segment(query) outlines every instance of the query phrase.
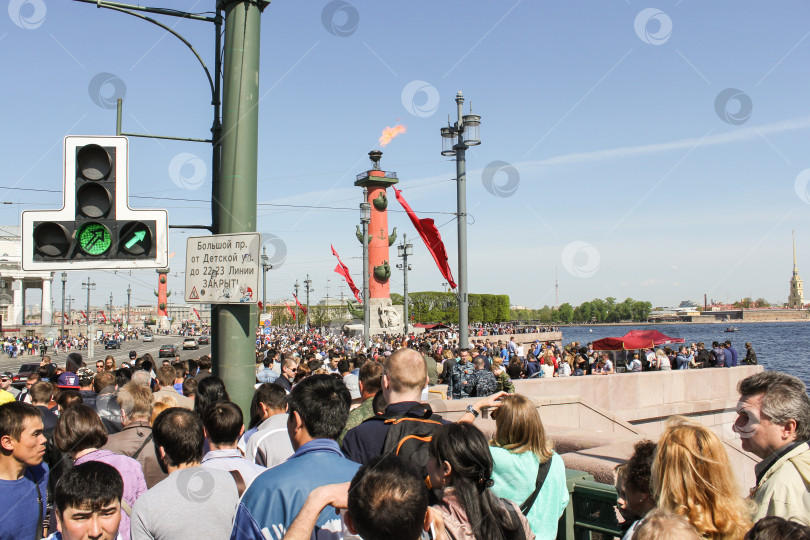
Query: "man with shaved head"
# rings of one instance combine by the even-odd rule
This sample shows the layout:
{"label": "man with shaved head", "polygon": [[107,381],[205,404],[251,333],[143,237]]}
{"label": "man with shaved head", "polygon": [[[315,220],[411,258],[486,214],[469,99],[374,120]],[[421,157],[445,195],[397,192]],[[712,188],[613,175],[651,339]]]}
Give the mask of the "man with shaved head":
{"label": "man with shaved head", "polygon": [[[424,415],[426,407],[429,412],[429,407],[420,403],[422,390],[429,383],[426,363],[421,353],[409,348],[402,348],[390,355],[384,362],[381,382],[382,392],[387,404],[384,417],[399,417],[411,414]],[[346,433],[342,445],[342,450],[346,457],[360,464],[365,464],[373,458],[382,455],[385,440],[390,428],[389,424],[370,418]]]}

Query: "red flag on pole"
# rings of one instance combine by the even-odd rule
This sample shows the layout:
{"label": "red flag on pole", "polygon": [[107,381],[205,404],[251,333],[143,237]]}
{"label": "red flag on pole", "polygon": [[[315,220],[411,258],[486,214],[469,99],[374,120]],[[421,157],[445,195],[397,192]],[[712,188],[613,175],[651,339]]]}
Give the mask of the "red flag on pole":
{"label": "red flag on pole", "polygon": [[419,219],[411,208],[402,196],[401,191],[392,186],[394,190],[397,201],[402,205],[409,217],[434,259],[441,273],[448,283],[451,288],[456,288],[457,286],[453,278],[449,265],[445,247],[442,241],[440,233],[436,227],[433,219],[427,218]]}
{"label": "red flag on pole", "polygon": [[305,306],[302,305],[295,294],[293,294],[294,297],[297,305],[300,310],[306,315],[307,314],[307,310]]}
{"label": "red flag on pole", "polygon": [[63,313],[63,318],[64,316],[65,320],[69,320],[68,321],[70,320],[68,315],[67,313]]}
{"label": "red flag on pole", "polygon": [[103,311],[99,311],[100,316],[103,318],[105,324],[107,323],[107,319]]}
{"label": "red flag on pole", "polygon": [[343,277],[352,291],[358,303],[362,303],[360,296],[360,292],[354,283],[351,277],[348,269],[345,264],[341,261],[339,256],[335,250],[333,246],[330,245],[333,254],[338,260],[338,264],[334,270],[337,273]]}
{"label": "red flag on pole", "polygon": [[85,319],[89,320],[88,316],[87,315],[84,311],[80,311],[80,312]]}
{"label": "red flag on pole", "polygon": [[285,301],[285,306],[286,304],[287,309],[295,321],[296,317],[295,313],[289,304],[289,302]]}
{"label": "red flag on pole", "polygon": [[199,312],[194,308],[192,308],[193,312],[194,312],[198,319],[201,319]]}

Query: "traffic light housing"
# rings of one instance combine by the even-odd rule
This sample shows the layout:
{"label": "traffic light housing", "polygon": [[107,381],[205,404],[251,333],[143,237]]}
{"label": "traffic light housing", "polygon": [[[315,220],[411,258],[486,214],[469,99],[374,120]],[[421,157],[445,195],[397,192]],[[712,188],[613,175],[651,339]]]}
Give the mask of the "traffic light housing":
{"label": "traffic light housing", "polygon": [[128,205],[128,139],[119,136],[97,137],[69,136],[64,139],[64,182],[63,209],[55,211],[26,211],[22,213],[22,265],[24,270],[164,268],[168,266],[168,216],[166,210],[131,210]]}

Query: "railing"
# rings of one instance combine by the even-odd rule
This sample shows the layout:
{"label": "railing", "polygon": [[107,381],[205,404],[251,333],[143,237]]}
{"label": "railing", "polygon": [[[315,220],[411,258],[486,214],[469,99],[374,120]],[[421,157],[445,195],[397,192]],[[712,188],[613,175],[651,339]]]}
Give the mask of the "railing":
{"label": "railing", "polygon": [[613,486],[599,483],[593,481],[593,476],[585,472],[566,468],[566,477],[570,500],[563,515],[559,520],[557,540],[591,540],[591,533],[599,533],[598,538],[607,539],[616,537],[621,538],[623,534],[619,526],[616,515],[617,492]]}

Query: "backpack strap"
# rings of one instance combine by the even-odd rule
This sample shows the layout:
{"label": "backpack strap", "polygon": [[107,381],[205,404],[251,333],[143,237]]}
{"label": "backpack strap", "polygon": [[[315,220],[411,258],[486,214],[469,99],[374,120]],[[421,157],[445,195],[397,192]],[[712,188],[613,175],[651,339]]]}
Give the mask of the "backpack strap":
{"label": "backpack strap", "polygon": [[133,455],[132,458],[137,460],[138,457],[147,444],[153,439],[153,434],[151,431],[138,449],[136,451]]}
{"label": "backpack strap", "polygon": [[552,458],[549,458],[546,462],[539,465],[535,489],[529,496],[524,503],[520,505],[520,509],[525,516],[527,516],[539,493],[550,469]]}
{"label": "backpack strap", "polygon": [[130,505],[122,498],[120,502],[121,509],[125,512],[127,516],[131,516],[132,512],[132,509]]}
{"label": "backpack strap", "polygon": [[233,478],[238,491],[238,495],[241,499],[241,497],[246,489],[246,485],[243,478],[241,474],[238,470],[230,470],[229,473]]}

